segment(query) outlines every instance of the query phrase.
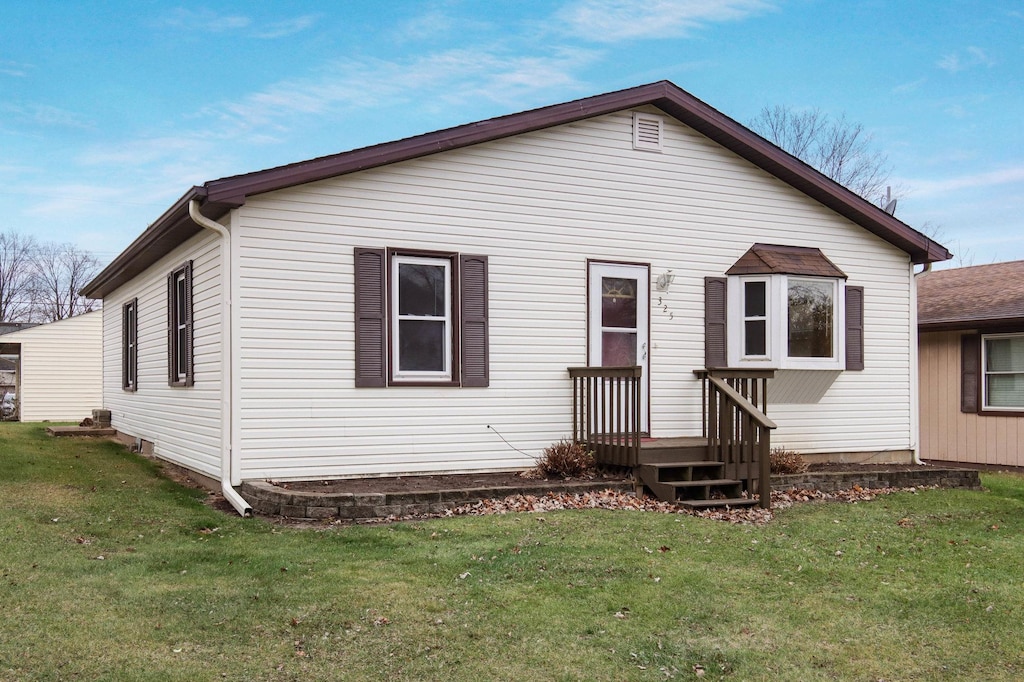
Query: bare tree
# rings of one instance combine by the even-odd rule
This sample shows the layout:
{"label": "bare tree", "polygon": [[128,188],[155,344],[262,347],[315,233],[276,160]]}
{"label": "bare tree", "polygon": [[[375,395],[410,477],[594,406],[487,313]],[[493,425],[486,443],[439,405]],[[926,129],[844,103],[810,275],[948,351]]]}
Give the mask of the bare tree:
{"label": "bare tree", "polygon": [[861,124],[847,121],[845,114],[835,119],[819,110],[799,111],[780,105],[766,106],[749,124],[750,128],[786,151],[812,166],[828,177],[873,203],[881,197],[890,173],[887,156],[872,148],[872,139]]}
{"label": "bare tree", "polygon": [[95,275],[99,268],[99,262],[92,254],[72,244],[47,243],[37,248],[34,260],[33,275],[33,318],[39,321],[52,322],[88,312],[98,308],[97,301],[80,297],[79,292]]}
{"label": "bare tree", "polygon": [[13,231],[0,232],[0,321],[9,322],[29,321],[32,310],[33,266],[36,244],[33,238]]}

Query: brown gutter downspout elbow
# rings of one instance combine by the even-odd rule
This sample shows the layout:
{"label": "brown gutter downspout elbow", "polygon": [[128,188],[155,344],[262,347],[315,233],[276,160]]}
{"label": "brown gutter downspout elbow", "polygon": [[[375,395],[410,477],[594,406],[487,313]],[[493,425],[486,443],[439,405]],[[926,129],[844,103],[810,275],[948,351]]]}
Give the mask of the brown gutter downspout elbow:
{"label": "brown gutter downspout elbow", "polygon": [[230,233],[227,228],[201,214],[198,201],[192,198],[188,205],[189,216],[197,225],[217,233],[221,238],[221,295],[222,301],[221,370],[222,420],[221,482],[223,497],[244,517],[252,517],[252,508],[239,494],[232,485],[232,473],[235,469],[234,464],[234,454],[231,441],[233,419],[232,358],[232,337],[231,264]]}

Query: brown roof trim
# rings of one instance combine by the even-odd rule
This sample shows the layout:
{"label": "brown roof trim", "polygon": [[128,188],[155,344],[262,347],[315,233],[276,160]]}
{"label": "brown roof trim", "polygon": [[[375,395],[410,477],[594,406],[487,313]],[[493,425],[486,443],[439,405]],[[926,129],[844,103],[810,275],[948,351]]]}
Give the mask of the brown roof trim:
{"label": "brown roof trim", "polygon": [[529,132],[644,105],[656,107],[909,254],[915,264],[949,259],[951,255],[944,247],[831,180],[722,113],[668,81],[659,82],[513,114],[288,165],[210,181],[189,191],[155,222],[106,269],[83,289],[84,296],[101,297],[146,268],[164,253],[156,249],[199,230],[186,227],[188,198],[204,198],[204,214],[216,220],[233,207],[241,206],[249,196]]}

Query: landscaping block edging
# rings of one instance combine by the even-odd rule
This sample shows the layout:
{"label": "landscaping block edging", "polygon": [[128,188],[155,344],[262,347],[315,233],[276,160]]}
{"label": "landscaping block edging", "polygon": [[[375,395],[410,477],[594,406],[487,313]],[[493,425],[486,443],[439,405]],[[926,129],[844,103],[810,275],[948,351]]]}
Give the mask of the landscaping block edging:
{"label": "landscaping block edging", "polygon": [[[326,493],[295,491],[264,481],[245,481],[238,491],[252,506],[254,512],[263,515],[308,520],[337,519],[366,522],[419,514],[443,514],[446,510],[488,499],[501,499],[514,495],[530,495],[541,496],[551,493],[577,493],[598,492],[610,489],[617,492],[634,492],[634,484],[628,481],[568,481],[557,484],[510,486],[393,493]],[[903,470],[866,469],[862,471],[815,471],[798,474],[772,476],[772,489],[777,491],[807,489],[831,492],[859,487],[865,489],[935,486],[946,488],[981,489],[978,470],[926,466]]]}
{"label": "landscaping block edging", "polygon": [[253,511],[259,514],[298,519],[339,519],[355,521],[378,521],[386,518],[418,514],[443,514],[446,510],[487,499],[500,499],[514,495],[532,495],[541,496],[551,493],[575,493],[598,492],[611,489],[620,492],[632,492],[633,484],[627,481],[569,481],[556,485],[531,485],[457,489],[450,490],[392,493],[324,493],[292,491],[268,482],[247,481],[242,483],[239,492],[252,505]]}
{"label": "landscaping block edging", "polygon": [[927,486],[936,486],[944,488],[955,488],[982,489],[978,471],[971,469],[921,466],[902,470],[866,469],[862,471],[811,471],[799,474],[772,475],[772,490],[783,490],[811,489],[827,492],[852,489],[856,486],[865,489],[892,488],[905,488]]}

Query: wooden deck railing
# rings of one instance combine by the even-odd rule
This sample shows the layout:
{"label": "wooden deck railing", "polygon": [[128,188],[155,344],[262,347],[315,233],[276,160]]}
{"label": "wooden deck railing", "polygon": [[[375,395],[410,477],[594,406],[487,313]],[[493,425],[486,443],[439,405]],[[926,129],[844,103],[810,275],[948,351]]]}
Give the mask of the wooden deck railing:
{"label": "wooden deck railing", "polygon": [[568,371],[573,382],[573,441],[585,444],[592,451],[598,463],[620,466],[636,467],[639,461],[641,406],[641,378],[642,368],[638,366],[621,367],[569,367]]}
{"label": "wooden deck railing", "polygon": [[[708,459],[724,463],[724,477],[744,481],[747,490],[758,493],[760,507],[768,509],[771,503],[770,464],[770,436],[776,425],[756,403],[766,406],[766,392],[767,376],[734,376],[730,379],[712,372],[697,370],[704,383],[704,434],[708,441]],[[740,390],[730,384],[735,383]]]}

